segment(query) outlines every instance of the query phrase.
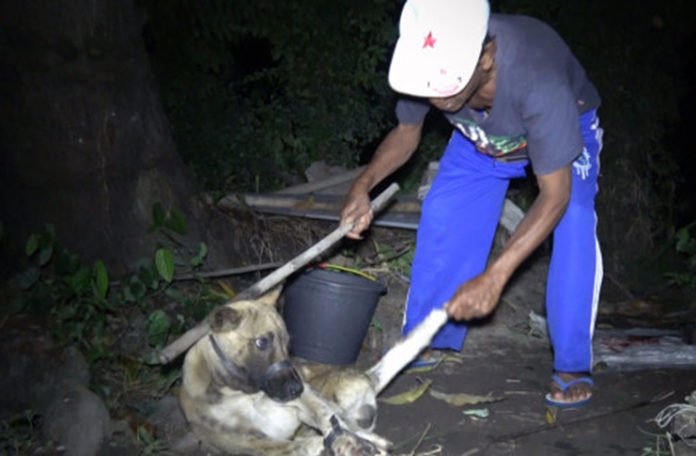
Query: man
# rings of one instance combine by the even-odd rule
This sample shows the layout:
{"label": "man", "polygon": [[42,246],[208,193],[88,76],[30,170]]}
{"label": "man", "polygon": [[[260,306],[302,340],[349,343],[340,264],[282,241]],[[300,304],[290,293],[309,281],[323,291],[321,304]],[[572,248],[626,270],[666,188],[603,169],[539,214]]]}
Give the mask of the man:
{"label": "man", "polygon": [[[602,131],[595,113],[601,99],[579,63],[558,34],[547,25],[530,17],[490,14],[487,0],[406,0],[401,16],[399,37],[389,69],[390,86],[402,95],[395,108],[399,124],[384,137],[366,170],[355,180],[341,211],[341,223],[357,223],[347,237],[358,238],[372,221],[368,192],[410,158],[419,145],[424,119],[431,106],[441,111],[455,128],[439,165],[439,171],[423,203],[403,330],[407,334],[435,307],[445,305],[451,320],[433,340],[432,349],[461,350],[466,333],[465,321],[488,316],[496,306],[506,284],[520,264],[553,232],[553,249],[547,281],[546,309],[554,356],[554,373],[547,403],[559,407],[578,407],[591,399],[592,336],[602,273],[601,255],[597,239],[594,200],[596,194]],[[524,177],[528,164],[537,180],[539,193],[526,215],[496,259],[488,259],[510,179]]]}

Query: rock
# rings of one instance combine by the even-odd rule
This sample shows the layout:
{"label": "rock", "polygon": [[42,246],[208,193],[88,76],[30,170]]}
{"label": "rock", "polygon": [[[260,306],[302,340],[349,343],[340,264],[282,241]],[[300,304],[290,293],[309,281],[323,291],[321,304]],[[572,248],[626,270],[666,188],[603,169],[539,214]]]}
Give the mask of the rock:
{"label": "rock", "polygon": [[11,391],[12,394],[0,395],[0,419],[27,409],[41,411],[54,395],[57,387],[65,383],[87,386],[90,380],[89,367],[84,357],[76,347],[62,349],[38,326],[20,323],[5,333],[0,341],[0,365],[4,366],[4,372],[0,379],[0,391]]}
{"label": "rock", "polygon": [[189,431],[189,426],[181,410],[178,399],[175,395],[169,395],[162,398],[155,406],[149,421],[154,425],[157,431],[157,435],[164,437],[168,442],[179,438]]}
{"label": "rock", "polygon": [[56,392],[58,393],[45,409],[42,430],[45,437],[58,443],[63,448],[66,456],[92,456],[96,454],[109,431],[110,419],[108,411],[98,396],[84,386],[76,384],[64,383]]}
{"label": "rock", "polygon": [[163,397],[155,406],[149,418],[149,422],[154,426],[156,435],[158,439],[164,441],[168,450],[178,455],[195,456],[209,455],[209,452],[202,447],[200,442],[196,436],[192,433],[179,404],[178,397],[178,392],[174,390],[174,393]]}
{"label": "rock", "polygon": [[175,454],[188,455],[186,456],[210,455],[209,451],[204,448],[199,440],[191,431],[188,431],[171,443],[170,448]]}
{"label": "rock", "polygon": [[50,336],[47,330],[27,317],[15,316],[0,339],[0,365],[5,366],[4,375],[0,376],[0,390],[13,393],[0,396],[0,419],[30,409],[42,415],[42,434],[46,439],[57,443],[66,455],[95,455],[109,430],[110,419],[108,411],[98,396],[88,389],[90,378],[89,365],[80,351],[75,347],[62,348]]}
{"label": "rock", "polygon": [[141,448],[139,448],[138,441],[127,420],[112,420],[111,422],[109,438],[103,442],[98,454],[100,456],[126,456],[131,455],[136,456],[142,454]]}

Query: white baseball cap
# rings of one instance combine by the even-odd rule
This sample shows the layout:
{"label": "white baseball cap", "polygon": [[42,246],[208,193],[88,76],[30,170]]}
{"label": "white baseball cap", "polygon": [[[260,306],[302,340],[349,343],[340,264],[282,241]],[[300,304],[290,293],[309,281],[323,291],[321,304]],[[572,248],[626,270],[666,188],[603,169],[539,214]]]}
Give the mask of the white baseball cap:
{"label": "white baseball cap", "polygon": [[460,92],[468,83],[479,61],[483,43],[487,33],[490,8],[487,0],[407,0],[403,8],[400,21],[400,35],[396,44],[389,71],[389,82],[394,91],[419,97],[448,97]]}

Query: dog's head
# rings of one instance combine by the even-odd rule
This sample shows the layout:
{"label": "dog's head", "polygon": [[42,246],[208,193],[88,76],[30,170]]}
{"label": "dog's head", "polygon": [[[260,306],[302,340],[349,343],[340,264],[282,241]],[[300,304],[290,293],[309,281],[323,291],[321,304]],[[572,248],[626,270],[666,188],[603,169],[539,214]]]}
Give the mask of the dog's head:
{"label": "dog's head", "polygon": [[250,393],[262,391],[275,400],[284,402],[297,398],[302,394],[304,388],[301,378],[290,362],[288,352],[289,336],[283,320],[274,307],[280,293],[279,289],[256,300],[246,300],[228,303],[215,309],[210,315],[208,320],[211,332],[205,343],[209,344],[206,357],[216,380],[224,385]]}

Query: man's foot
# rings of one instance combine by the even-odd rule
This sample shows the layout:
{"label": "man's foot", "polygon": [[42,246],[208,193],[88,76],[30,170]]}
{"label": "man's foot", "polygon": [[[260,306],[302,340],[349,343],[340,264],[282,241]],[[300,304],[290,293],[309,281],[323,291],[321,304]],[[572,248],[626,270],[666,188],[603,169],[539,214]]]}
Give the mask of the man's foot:
{"label": "man's foot", "polygon": [[550,406],[561,408],[578,408],[584,406],[590,401],[592,394],[593,381],[589,375],[580,373],[559,373],[552,375],[551,392],[546,395],[546,404]]}

